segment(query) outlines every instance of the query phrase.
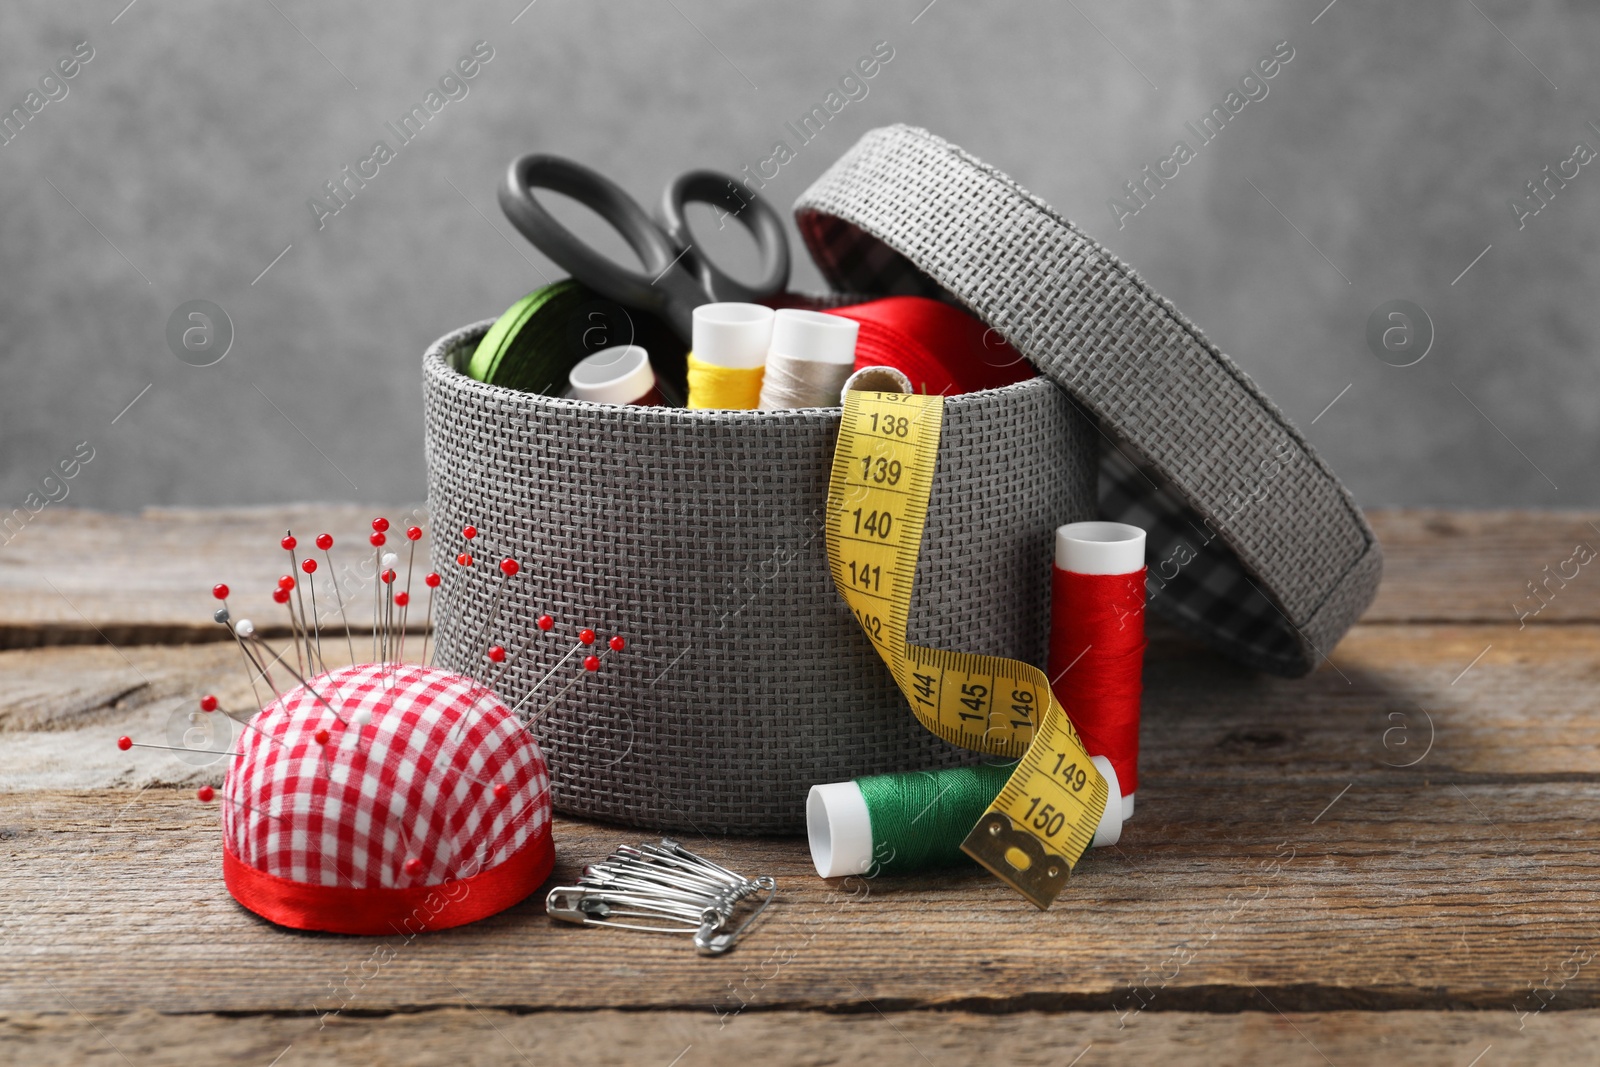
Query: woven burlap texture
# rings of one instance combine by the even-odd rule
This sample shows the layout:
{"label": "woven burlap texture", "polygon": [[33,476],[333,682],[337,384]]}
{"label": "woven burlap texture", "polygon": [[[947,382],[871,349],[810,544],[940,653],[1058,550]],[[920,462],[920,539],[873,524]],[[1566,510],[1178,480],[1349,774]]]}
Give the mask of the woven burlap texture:
{"label": "woven burlap texture", "polygon": [[[497,641],[512,653],[494,685],[507,705],[517,705],[570,648],[582,626],[628,639],[626,651],[606,654],[600,672],[565,687],[584,672],[575,656],[538,689],[526,708],[540,710],[561,692],[534,728],[550,764],[553,804],[560,811],[644,827],[708,833],[800,832],[811,784],[975,760],[924,731],[832,585],[822,522],[840,411],[737,412],[605,406],[518,392],[477,382],[459,372],[488,322],[440,338],[424,357],[424,393],[434,567],[443,577],[434,609],[440,664],[486,678],[484,647]],[[1096,433],[1059,389],[1040,378],[1005,389],[949,398],[913,598],[909,638],[932,647],[1045,661],[1053,528],[1095,515]],[[493,626],[485,626],[501,579],[493,564],[507,555],[522,562]],[[478,527],[473,568],[456,565],[466,524]],[[545,611],[558,621],[547,635],[534,622]]]}
{"label": "woven burlap texture", "polygon": [[798,198],[795,216],[813,257],[833,287],[871,293],[913,293],[956,301],[996,329],[1091,416],[1103,434],[1102,512],[1148,529],[1152,608],[1246,663],[1278,674],[1304,674],[1319,664],[1372,600],[1381,575],[1381,550],[1360,509],[1300,433],[1235,364],[1132,270],[1058,213],[999,171],[925,130],[898,125],[870,131]]}

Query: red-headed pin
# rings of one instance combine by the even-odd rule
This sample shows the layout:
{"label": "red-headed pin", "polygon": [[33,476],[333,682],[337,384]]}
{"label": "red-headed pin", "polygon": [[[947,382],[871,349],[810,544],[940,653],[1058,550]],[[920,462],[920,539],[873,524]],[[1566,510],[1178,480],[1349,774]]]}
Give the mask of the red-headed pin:
{"label": "red-headed pin", "polygon": [[201,802],[210,803],[214,798],[214,789],[209,785],[202,785],[196,792],[197,797]]}
{"label": "red-headed pin", "polygon": [[538,628],[542,631],[549,632],[553,627],[556,621],[548,614],[544,614],[539,617],[537,621]]}
{"label": "red-headed pin", "polygon": [[334,543],[333,537],[327,533],[320,533],[315,540],[317,547],[321,550],[326,551],[330,550]]}
{"label": "red-headed pin", "polygon": [[407,539],[413,542],[419,540],[423,534],[423,530],[417,526],[410,526],[405,532]]}
{"label": "red-headed pin", "polygon": [[215,695],[207,694],[200,697],[199,706],[202,711],[208,713],[215,712],[219,705],[218,699]]}
{"label": "red-headed pin", "polygon": [[308,575],[313,574],[318,570],[318,562],[312,557],[308,556],[300,562],[301,571]]}
{"label": "red-headed pin", "polygon": [[378,533],[385,533],[390,527],[389,520],[383,517],[378,517],[372,520],[371,526],[374,531]]}

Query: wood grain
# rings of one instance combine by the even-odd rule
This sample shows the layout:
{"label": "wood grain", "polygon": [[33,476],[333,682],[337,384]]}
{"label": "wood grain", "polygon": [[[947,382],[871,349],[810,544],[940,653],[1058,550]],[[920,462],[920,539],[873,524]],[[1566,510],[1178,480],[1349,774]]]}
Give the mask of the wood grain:
{"label": "wood grain", "polygon": [[271,1016],[164,1016],[151,1011],[87,1017],[71,1013],[63,1002],[58,1014],[18,1014],[0,1018],[0,1057],[41,1067],[130,1062],[146,1067],[193,1067],[201,1057],[205,1062],[296,1065],[358,1062],[379,1067],[467,1062],[477,1065],[590,1064],[600,1067],[745,1067],[756,1062],[802,1067],[843,1064],[915,1067],[993,1063],[1016,1067],[1063,1067],[1112,1063],[1138,1067],[1207,1062],[1315,1067],[1337,1064],[1405,1064],[1409,1067],[1468,1067],[1502,1067],[1513,1064],[1590,1063],[1600,1034],[1600,1011],[1551,1011],[1522,1027],[1510,1012],[1284,1013],[1264,1010],[1237,1014],[1147,1013],[1122,1029],[1110,1013],[1023,1013],[1001,1016],[956,1012],[834,1015],[792,1012],[747,1013],[727,1025],[705,1012],[550,1012],[523,1014],[466,1006],[381,1017],[304,1018]]}
{"label": "wood grain", "polygon": [[[426,525],[423,508],[305,505],[235,509],[151,509],[134,516],[63,508],[47,508],[0,552],[0,648],[89,643],[171,643],[220,640],[223,635],[211,620],[210,586],[224,580],[236,590],[235,615],[273,621],[283,614],[267,597],[287,558],[276,546],[283,529],[294,529],[305,543],[324,529],[336,536],[335,561],[345,574],[344,587],[361,587],[361,574],[370,580],[369,521],[374,514],[385,513],[398,527],[414,520]],[[1388,509],[1369,513],[1386,554],[1385,579],[1367,622],[1519,622],[1515,605],[1541,606],[1535,622],[1600,621],[1600,583],[1585,565],[1569,583],[1552,578],[1543,602],[1532,598],[1526,583],[1547,581],[1546,565],[1558,572],[1580,542],[1600,546],[1600,513],[1500,511],[1464,513],[1430,509]]]}
{"label": "wood grain", "polygon": [[[302,557],[320,531],[334,535],[333,561],[341,577],[340,590],[370,590],[373,548],[368,544],[371,518],[386,514],[397,531],[412,522],[425,524],[426,511],[418,507],[374,507],[308,504],[234,509],[149,509],[134,516],[49,507],[0,550],[0,648],[109,642],[121,645],[226,640],[226,635],[210,618],[217,605],[209,593],[215,583],[226,582],[234,593],[229,603],[235,617],[251,617],[276,633],[287,632],[287,612],[269,599],[277,577],[289,569],[288,556],[278,545],[286,529],[296,532]],[[325,602],[332,587],[325,564],[317,579]],[[351,626],[360,626],[361,614],[351,602]],[[403,541],[403,535],[393,534],[388,549]]]}
{"label": "wood grain", "polygon": [[[1357,625],[1325,665],[1307,679],[1289,680],[1257,675],[1171,633],[1153,641],[1147,659],[1141,774],[1148,780],[1195,778],[1243,783],[1270,793],[1278,783],[1322,779],[1340,786],[1357,777],[1401,778],[1416,770],[1440,778],[1478,774],[1556,780],[1600,774],[1600,626],[1372,625]],[[119,752],[112,743],[119,734],[167,745],[174,721],[187,719],[200,693],[215,693],[226,708],[240,713],[255,706],[236,648],[221,644],[202,645],[50,648],[0,651],[0,739],[0,789],[75,789],[220,782],[221,762],[154,751]]]}
{"label": "wood grain", "polygon": [[[998,1057],[1013,1063],[1227,1061],[1493,1063],[1588,1060],[1600,1031],[1600,867],[1591,826],[1600,796],[1600,619],[1587,562],[1569,579],[1575,545],[1600,544],[1600,517],[1590,513],[1387,511],[1372,514],[1389,561],[1379,601],[1311,677],[1293,682],[1256,675],[1156,626],[1147,665],[1139,813],[1116,848],[1091,853],[1053,910],[1040,915],[978,870],[830,883],[816,879],[801,840],[683,838],[714,859],[780,879],[781,900],[732,956],[707,961],[673,939],[550,924],[539,895],[478,925],[414,938],[358,939],[283,931],[240,909],[221,886],[216,811],[194,800],[194,784],[220,781],[222,764],[153,750],[117,751],[117,734],[166,743],[206,691],[240,715],[256,706],[236,653],[209,619],[213,581],[235,585],[235,613],[272,617],[265,593],[286,562],[274,547],[284,527],[363,548],[373,509],[308,506],[211,512],[151,511],[135,517],[48,510],[0,552],[0,787],[0,953],[0,1061],[190,1063],[198,1047],[223,1060],[309,1062],[476,1062],[710,1063],[962,1063]],[[558,879],[643,833],[557,818]]]}
{"label": "wood grain", "polygon": [[[1561,970],[1573,951],[1600,942],[1599,871],[1589,816],[1600,802],[1600,782],[1438,781],[1419,774],[1402,781],[1287,782],[1266,794],[1234,784],[1156,779],[1141,787],[1140,812],[1117,848],[1093,853],[1055,907],[1041,914],[977,869],[832,884],[816,878],[801,840],[683,839],[733,869],[776,876],[782,897],[742,946],[726,958],[700,959],[683,940],[550,923],[537,896],[479,924],[413,938],[359,939],[285,931],[258,919],[233,902],[221,883],[216,811],[183,790],[0,795],[0,832],[7,841],[7,912],[0,949],[9,962],[0,1011],[50,1011],[64,989],[81,1012],[382,1012],[474,1003],[514,1011],[593,1008],[662,1009],[741,1014],[756,1010],[897,1011],[1113,1010],[1123,1013],[1260,1010],[1262,993],[1282,1011],[1460,1009],[1506,1010],[1534,984]],[[640,833],[562,819],[557,822],[558,882]],[[1590,963],[1558,990],[1562,1008],[1600,1007],[1600,981]]]}
{"label": "wood grain", "polygon": [[[1528,622],[1600,622],[1600,557],[1584,565],[1567,564],[1580,544],[1600,551],[1600,513],[1573,511],[1453,511],[1434,509],[1380,509],[1367,512],[1385,554],[1385,573],[1377,599],[1363,618],[1368,622],[1446,622],[1477,621],[1518,624],[1518,610],[1540,609]],[[1541,587],[1540,600],[1529,591],[1529,582]],[[1576,578],[1562,580],[1562,572]]]}

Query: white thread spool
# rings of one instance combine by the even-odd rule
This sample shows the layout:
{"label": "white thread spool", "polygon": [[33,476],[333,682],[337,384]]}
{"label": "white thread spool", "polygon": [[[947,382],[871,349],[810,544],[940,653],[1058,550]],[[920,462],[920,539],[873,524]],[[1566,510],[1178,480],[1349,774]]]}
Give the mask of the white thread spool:
{"label": "white thread spool", "polygon": [[598,403],[621,405],[639,404],[656,405],[661,400],[656,393],[657,380],[646,349],[636,344],[603,349],[583,358],[569,373],[570,394],[573,398]]}
{"label": "white thread spool", "polygon": [[[807,801],[807,829],[810,851],[817,874],[822,878],[867,874],[876,854],[869,810],[859,785],[853,781],[812,786]],[[1121,789],[1114,769],[1107,757],[1095,756],[1090,759],[1106,780],[1109,788],[1108,801],[1090,847],[1114,846],[1119,840],[1123,819],[1121,807],[1116,801]]]}
{"label": "white thread spool", "polygon": [[761,409],[785,409],[832,406],[845,381],[852,373],[859,322],[838,316],[801,309],[783,309],[776,312],[760,398]]}
{"label": "white thread spool", "polygon": [[692,352],[700,362],[731,369],[754,369],[764,366],[771,343],[775,317],[773,309],[758,304],[737,302],[719,302],[699,306],[692,312]]}

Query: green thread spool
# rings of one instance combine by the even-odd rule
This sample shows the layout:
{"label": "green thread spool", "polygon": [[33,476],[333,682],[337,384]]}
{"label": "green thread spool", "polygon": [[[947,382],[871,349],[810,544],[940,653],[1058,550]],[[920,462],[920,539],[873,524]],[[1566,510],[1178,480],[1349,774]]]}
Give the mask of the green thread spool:
{"label": "green thread spool", "polygon": [[[1001,790],[1016,767],[1007,763],[863,777],[853,781],[813,786],[807,800],[807,828],[812,859],[819,875],[825,878],[852,875],[900,874],[972,862],[959,846]],[[1109,804],[1093,842],[1096,847],[1116,843],[1121,833],[1121,804]],[[1111,795],[1117,797],[1115,771],[1103,756],[1092,760],[1113,788]]]}
{"label": "green thread spool", "polygon": [[500,316],[485,334],[464,370],[475,380],[527,392],[561,395],[567,390],[568,374],[579,361],[600,349],[634,343],[646,348],[665,395],[682,397],[686,389],[686,347],[660,319],[647,312],[625,309],[573,279],[566,279],[530,292]]}

